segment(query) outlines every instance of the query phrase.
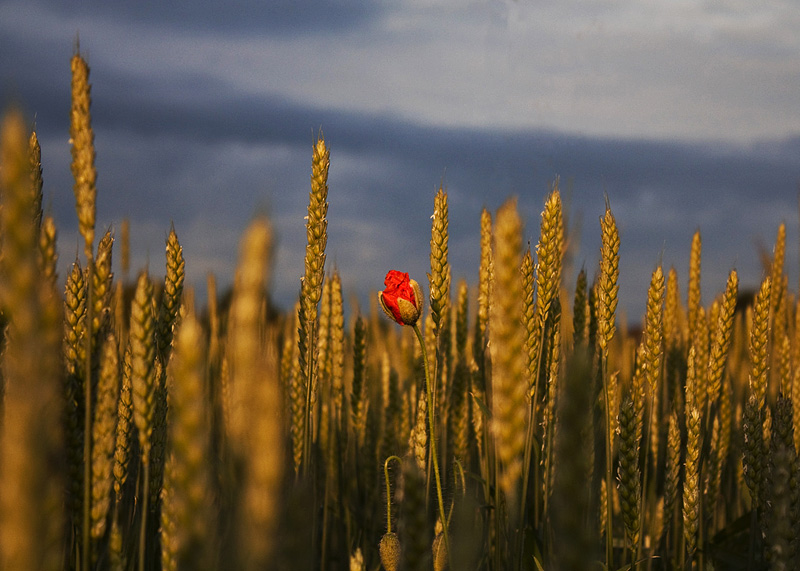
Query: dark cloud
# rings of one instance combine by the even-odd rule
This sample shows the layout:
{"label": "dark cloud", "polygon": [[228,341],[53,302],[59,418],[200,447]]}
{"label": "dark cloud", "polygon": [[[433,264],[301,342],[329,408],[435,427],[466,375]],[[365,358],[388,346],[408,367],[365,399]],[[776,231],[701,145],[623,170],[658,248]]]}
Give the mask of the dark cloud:
{"label": "dark cloud", "polygon": [[232,0],[221,4],[212,0],[194,0],[190,2],[165,2],[157,0],[148,0],[136,2],[108,2],[101,0],[83,0],[71,2],[36,0],[26,0],[29,5],[39,6],[62,18],[90,17],[100,21],[106,20],[125,21],[133,25],[152,26],[209,32],[220,34],[234,32],[238,35],[252,34],[291,35],[340,33],[365,27],[381,10],[381,3],[358,0],[337,0],[322,2],[311,0],[270,0],[266,2],[247,0]]}
{"label": "dark cloud", "polygon": [[[433,127],[390,113],[359,113],[295,102],[274,92],[246,95],[215,79],[191,73],[172,77],[136,77],[103,66],[93,69],[93,110],[99,176],[98,225],[118,224],[124,216],[132,218],[137,263],[150,263],[156,274],[170,222],[174,221],[187,253],[187,272],[201,289],[206,270],[218,271],[223,285],[231,280],[237,239],[256,209],[268,210],[279,236],[278,260],[273,279],[278,300],[287,307],[295,297],[301,276],[312,142],[321,127],[331,148],[328,260],[341,270],[346,288],[363,296],[380,286],[386,269],[406,269],[424,281],[434,192],[444,182],[450,197],[450,254],[455,276],[474,281],[478,265],[480,211],[485,206],[492,212],[509,196],[517,196],[526,225],[525,237],[535,248],[541,209],[550,184],[558,175],[573,227],[573,263],[594,272],[599,251],[599,219],[608,196],[622,234],[621,300],[632,316],[641,313],[650,273],[658,262],[676,266],[685,281],[691,235],[699,227],[704,235],[704,286],[707,293],[723,288],[725,274],[736,265],[746,286],[761,278],[755,241],[771,245],[778,223],[787,221],[790,231],[789,261],[796,259],[797,191],[800,178],[800,139],[766,140],[749,145],[572,136],[552,131]],[[52,53],[0,37],[0,78],[9,98],[20,100],[35,119],[43,145],[46,197],[62,231],[62,260],[71,260],[76,226],[70,176],[68,134],[70,45]],[[181,16],[176,9],[153,4],[161,19],[172,23]],[[188,25],[206,26],[201,3]],[[288,7],[282,17],[291,21]]]}

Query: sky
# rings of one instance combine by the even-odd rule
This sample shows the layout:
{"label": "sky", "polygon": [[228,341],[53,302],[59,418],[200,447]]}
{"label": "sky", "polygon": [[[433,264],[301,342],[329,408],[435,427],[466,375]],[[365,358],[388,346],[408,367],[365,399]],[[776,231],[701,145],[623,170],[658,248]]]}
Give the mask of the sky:
{"label": "sky", "polygon": [[58,225],[62,277],[79,249],[69,158],[69,62],[77,42],[89,64],[98,175],[98,230],[118,229],[123,217],[131,221],[132,267],[163,276],[165,239],[173,222],[184,251],[188,282],[203,296],[207,273],[214,272],[222,290],[232,282],[240,236],[255,214],[267,213],[278,238],[270,288],[276,304],[288,309],[296,301],[302,275],[312,146],[321,131],[330,149],[327,268],[340,271],[346,296],[365,305],[389,269],[404,269],[426,287],[433,198],[441,183],[448,194],[452,279],[478,280],[480,210],[495,211],[507,198],[516,196],[526,239],[535,249],[543,203],[554,180],[559,180],[569,228],[570,266],[565,276],[569,288],[581,266],[594,276],[600,253],[600,219],[608,199],[620,230],[620,309],[636,321],[643,312],[650,275],[659,263],[677,270],[685,299],[691,236],[699,229],[703,239],[703,303],[723,290],[728,272],[736,267],[743,289],[754,288],[762,278],[761,252],[771,252],[779,223],[788,226],[787,269],[793,291],[798,278],[798,197],[800,186],[800,9],[795,0],[747,1],[565,0],[313,1],[309,0],[154,2],[0,0],[0,105],[19,104],[35,124],[42,145],[45,203]]}

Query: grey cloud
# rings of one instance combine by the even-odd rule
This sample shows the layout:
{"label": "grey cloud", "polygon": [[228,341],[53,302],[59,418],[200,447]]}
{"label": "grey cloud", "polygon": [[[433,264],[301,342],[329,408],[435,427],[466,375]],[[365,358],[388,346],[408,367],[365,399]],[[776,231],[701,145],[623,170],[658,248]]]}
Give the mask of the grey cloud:
{"label": "grey cloud", "polygon": [[197,0],[190,2],[164,2],[157,0],[149,0],[138,2],[106,2],[102,0],[84,0],[77,2],[63,2],[56,0],[25,0],[30,5],[34,4],[60,17],[88,17],[99,20],[124,20],[132,24],[170,27],[219,33],[234,32],[238,34],[301,34],[338,33],[367,25],[381,10],[381,3],[358,0],[336,0],[328,2],[316,2],[312,0],[271,0],[267,2],[248,0],[233,0],[221,4],[212,0]]}
{"label": "grey cloud", "polygon": [[[187,254],[187,272],[199,288],[208,268],[220,272],[221,282],[233,278],[230,269],[236,258],[236,240],[256,209],[268,210],[281,240],[273,280],[278,301],[287,308],[296,296],[302,267],[305,215],[313,138],[321,127],[331,148],[329,231],[329,261],[341,270],[346,285],[362,296],[380,286],[386,269],[407,269],[424,282],[434,192],[442,180],[450,195],[451,260],[455,278],[477,276],[480,210],[484,205],[493,212],[509,195],[516,195],[526,224],[526,241],[537,242],[539,217],[550,182],[559,174],[573,220],[581,220],[579,248],[573,261],[593,273],[599,250],[599,218],[607,193],[622,233],[622,298],[632,316],[641,313],[650,272],[661,258],[685,276],[692,233],[699,227],[705,236],[704,283],[707,292],[721,288],[727,271],[736,264],[746,285],[760,278],[754,239],[771,245],[778,222],[787,221],[790,232],[789,260],[796,260],[796,196],[800,170],[800,138],[758,141],[751,145],[577,136],[546,130],[436,127],[388,113],[359,113],[292,101],[276,92],[245,96],[215,79],[187,74],[174,77],[133,78],[111,68],[93,68],[93,110],[99,175],[98,218],[101,227],[131,216],[139,264],[148,262],[156,272],[170,222],[174,220]],[[71,188],[68,143],[69,78],[68,53],[39,52],[0,36],[0,79],[32,116],[35,112],[43,149],[47,198],[62,230],[62,260],[71,260],[76,226]]]}

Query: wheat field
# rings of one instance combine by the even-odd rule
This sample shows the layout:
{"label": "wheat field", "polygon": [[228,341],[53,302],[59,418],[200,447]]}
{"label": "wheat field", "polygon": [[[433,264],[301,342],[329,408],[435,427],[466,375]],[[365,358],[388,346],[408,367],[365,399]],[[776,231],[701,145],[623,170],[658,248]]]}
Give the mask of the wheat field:
{"label": "wheat field", "polygon": [[76,213],[84,249],[65,277],[57,275],[57,227],[42,210],[42,160],[39,143],[18,110],[4,114],[0,145],[0,363],[0,569],[11,571],[70,569],[460,570],[797,569],[800,531],[800,298],[790,290],[784,268],[786,229],[781,223],[757,292],[740,292],[736,269],[715,292],[701,292],[702,242],[700,230],[693,236],[688,276],[657,265],[651,276],[645,314],[630,325],[617,316],[620,234],[609,202],[596,230],[603,240],[595,265],[572,278],[563,266],[570,232],[556,181],[543,204],[538,245],[524,249],[521,216],[514,199],[474,222],[482,244],[473,277],[453,279],[448,259],[448,198],[443,188],[433,196],[429,272],[395,301],[389,287],[366,308],[345,316],[341,277],[326,266],[329,149],[321,135],[312,148],[304,273],[295,307],[283,312],[270,305],[268,287],[274,238],[269,219],[257,216],[242,233],[232,296],[223,300],[209,275],[207,300],[196,299],[185,279],[183,251],[174,227],[166,240],[163,282],[142,269],[130,284],[111,272],[115,249],[128,273],[128,225],[95,234],[96,173],[89,70],[80,53],[72,57],[71,143]]}

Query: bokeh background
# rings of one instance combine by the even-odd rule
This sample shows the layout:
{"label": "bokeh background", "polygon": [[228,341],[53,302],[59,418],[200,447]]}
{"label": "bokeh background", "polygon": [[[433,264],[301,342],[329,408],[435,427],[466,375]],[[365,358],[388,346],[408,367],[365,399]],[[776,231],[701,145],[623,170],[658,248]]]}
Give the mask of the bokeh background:
{"label": "bokeh background", "polygon": [[743,288],[754,287],[762,276],[760,252],[771,252],[779,222],[788,224],[787,268],[791,288],[797,289],[800,156],[800,6],[793,0],[580,1],[576,0],[312,1],[308,0],[155,2],[13,0],[0,2],[0,104],[21,103],[39,133],[43,155],[46,207],[58,222],[62,276],[79,249],[69,164],[69,61],[77,43],[90,64],[98,174],[98,231],[130,218],[133,271],[148,265],[154,274],[163,273],[163,245],[172,222],[184,247],[188,280],[203,296],[207,272],[216,272],[221,289],[231,284],[240,234],[256,212],[268,212],[279,238],[271,287],[275,303],[287,309],[296,299],[302,273],[312,144],[321,128],[331,151],[328,264],[341,272],[346,296],[365,304],[390,268],[406,270],[425,285],[434,192],[443,183],[450,197],[450,258],[454,277],[477,281],[480,209],[494,210],[509,196],[517,196],[527,238],[535,247],[544,197],[557,176],[568,210],[572,271],[568,285],[582,265],[592,277],[599,258],[599,222],[607,195],[621,231],[620,308],[636,320],[643,311],[650,274],[658,263],[677,268],[685,297],[691,235],[700,228],[703,238],[703,303],[723,289],[729,269],[738,268]]}

